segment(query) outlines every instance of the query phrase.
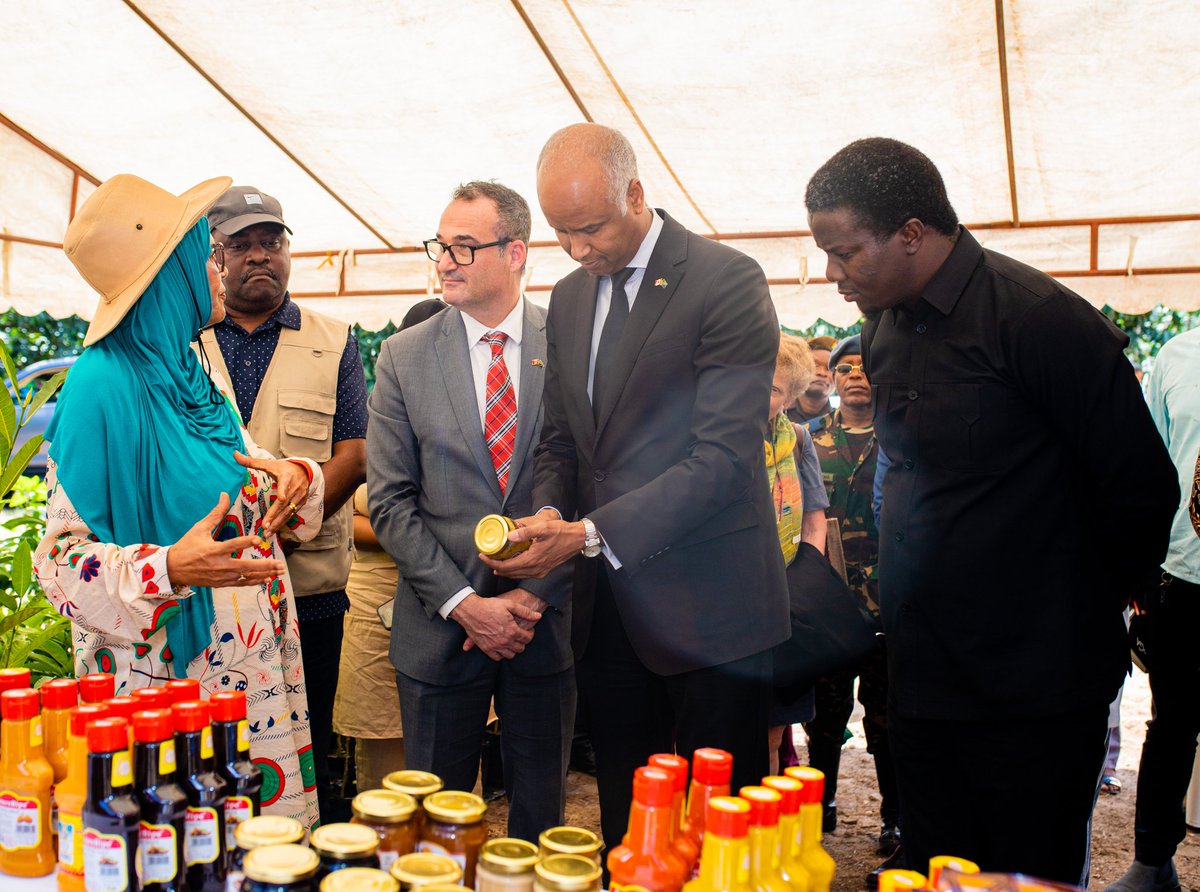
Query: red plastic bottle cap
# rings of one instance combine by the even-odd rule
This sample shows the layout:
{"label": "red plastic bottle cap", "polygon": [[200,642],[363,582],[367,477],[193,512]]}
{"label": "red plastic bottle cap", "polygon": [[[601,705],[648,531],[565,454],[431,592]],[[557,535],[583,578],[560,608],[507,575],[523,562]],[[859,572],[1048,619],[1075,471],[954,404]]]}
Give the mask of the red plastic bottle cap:
{"label": "red plastic bottle cap", "polygon": [[103,718],[90,723],[87,730],[88,750],[93,753],[109,753],[128,749],[128,724],[124,718]]}
{"label": "red plastic bottle cap", "polygon": [[0,696],[0,715],[5,721],[12,720],[27,720],[37,717],[40,713],[40,697],[36,690],[26,688],[20,689],[5,690]]}
{"label": "red plastic bottle cap", "polygon": [[209,725],[209,707],[205,701],[197,700],[186,700],[173,705],[171,709],[174,720],[174,729],[176,733],[188,733],[200,731]]}
{"label": "red plastic bottle cap", "polygon": [[685,791],[687,787],[688,765],[686,758],[673,754],[655,754],[650,757],[647,764],[653,767],[660,768],[667,771],[672,775],[674,783],[674,792],[679,793]]}
{"label": "red plastic bottle cap", "polygon": [[739,796],[750,804],[749,825],[754,826],[777,826],[782,802],[782,797],[780,793],[767,787],[761,786],[749,786],[739,789]]}
{"label": "red plastic bottle cap", "polygon": [[197,700],[201,699],[200,685],[197,679],[186,678],[167,681],[163,687],[169,692],[172,699],[172,704],[180,703],[184,701]]}
{"label": "red plastic bottle cap", "polygon": [[70,715],[70,734],[76,737],[86,737],[88,727],[91,723],[109,716],[109,712],[105,704],[83,704],[72,709]]}
{"label": "red plastic bottle cap", "polygon": [[636,769],[633,784],[633,797],[637,803],[647,806],[670,806],[674,800],[674,777],[669,771],[655,767],[648,766]]}
{"label": "red plastic bottle cap", "polygon": [[769,776],[763,778],[763,786],[778,792],[782,798],[779,812],[784,815],[796,814],[799,810],[801,804],[803,783],[788,776]]}
{"label": "red plastic bottle cap", "polygon": [[801,799],[802,804],[822,803],[825,776],[823,772],[809,766],[792,766],[785,769],[785,775],[802,782]]}
{"label": "red plastic bottle cap", "polygon": [[44,683],[39,689],[44,709],[69,709],[78,705],[78,689],[77,682],[73,679],[55,679]]}
{"label": "red plastic bottle cap", "polygon": [[717,796],[709,800],[706,818],[706,831],[722,838],[733,839],[745,837],[748,831],[750,804],[744,800],[735,797]]}
{"label": "red plastic bottle cap", "polygon": [[137,701],[139,709],[150,710],[169,710],[173,703],[171,693],[163,687],[145,687],[132,691],[131,696]]}
{"label": "red plastic bottle cap", "polygon": [[108,706],[110,714],[115,717],[119,717],[124,719],[128,722],[132,717],[133,713],[142,707],[134,697],[130,696],[110,697],[104,704]]}
{"label": "red plastic bottle cap", "polygon": [[232,691],[213,694],[208,701],[213,722],[237,722],[247,717],[246,695],[242,692]]}
{"label": "red plastic bottle cap", "polygon": [[86,703],[102,702],[114,696],[115,692],[115,677],[107,673],[91,673],[79,678],[79,688],[81,700]]}
{"label": "red plastic bottle cap", "polygon": [[11,690],[31,688],[31,673],[29,668],[12,668],[0,669],[0,692]]}
{"label": "red plastic bottle cap", "polygon": [[134,712],[132,720],[135,741],[145,743],[153,743],[172,739],[174,732],[174,721],[172,712],[168,709],[147,709]]}
{"label": "red plastic bottle cap", "polygon": [[700,748],[695,751],[692,764],[693,778],[697,783],[706,786],[726,785],[730,783],[733,758],[731,754],[725,751],[713,748]]}

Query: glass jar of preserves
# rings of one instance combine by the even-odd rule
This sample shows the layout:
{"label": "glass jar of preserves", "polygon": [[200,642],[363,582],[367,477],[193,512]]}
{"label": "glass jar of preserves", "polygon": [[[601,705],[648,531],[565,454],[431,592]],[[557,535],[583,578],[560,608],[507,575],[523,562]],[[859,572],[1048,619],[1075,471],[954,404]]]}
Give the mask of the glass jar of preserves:
{"label": "glass jar of preserves", "polygon": [[319,855],[321,865],[316,879],[321,880],[329,873],[352,867],[379,868],[379,837],[372,828],[359,824],[335,823],[317,827],[310,835],[309,845]]}
{"label": "glass jar of preserves", "polygon": [[440,777],[429,772],[411,769],[389,772],[383,779],[383,785],[386,789],[407,794],[413,797],[417,804],[416,823],[419,838],[424,821],[423,802],[424,798],[443,789],[444,784]]}
{"label": "glass jar of preserves", "polygon": [[399,892],[399,882],[384,871],[370,868],[348,868],[328,874],[320,883],[320,892]]}
{"label": "glass jar of preserves", "polygon": [[415,819],[418,804],[410,794],[382,789],[366,791],[357,795],[352,801],[353,823],[369,827],[376,832],[380,840],[378,852],[381,869],[387,871],[398,856],[415,852],[418,840],[418,828]]}
{"label": "glass jar of preserves", "polygon": [[462,880],[462,869],[457,862],[447,856],[428,853],[418,852],[398,857],[390,869],[390,875],[399,882],[401,892],[418,888],[424,888],[435,884],[452,885]]}
{"label": "glass jar of preserves", "polygon": [[451,857],[463,869],[463,884],[469,887],[474,887],[475,867],[480,849],[488,837],[486,822],[486,805],[482,798],[470,793],[455,791],[442,791],[427,796],[423,803],[425,818],[418,850]]}
{"label": "glass jar of preserves", "polygon": [[477,524],[474,531],[474,543],[479,552],[496,560],[505,560],[528,549],[532,543],[528,541],[520,542],[510,542],[507,537],[509,533],[517,528],[517,524],[510,518],[496,514],[490,514],[483,517]]}
{"label": "glass jar of preserves", "polygon": [[476,892],[531,892],[533,887],[534,867],[539,859],[538,848],[525,840],[509,838],[490,839],[482,846],[476,868]]}
{"label": "glass jar of preserves", "polygon": [[589,858],[578,855],[556,854],[545,858],[535,866],[534,892],[599,892],[601,888],[601,867]]}
{"label": "glass jar of preserves", "polygon": [[305,831],[300,822],[292,818],[272,815],[260,815],[239,823],[234,831],[235,847],[229,852],[229,866],[227,874],[227,891],[239,892],[244,876],[243,865],[246,854],[251,850],[266,846],[302,843]]}
{"label": "glass jar of preserves", "polygon": [[245,878],[241,887],[242,892],[316,892],[317,888],[314,878],[319,866],[319,860],[316,853],[300,845],[286,844],[259,847],[247,853],[243,863]]}
{"label": "glass jar of preserves", "polygon": [[601,864],[601,855],[602,843],[598,835],[584,828],[568,826],[560,826],[544,830],[539,837],[539,851],[543,858],[555,854],[567,854],[578,855],[592,859],[597,864]]}

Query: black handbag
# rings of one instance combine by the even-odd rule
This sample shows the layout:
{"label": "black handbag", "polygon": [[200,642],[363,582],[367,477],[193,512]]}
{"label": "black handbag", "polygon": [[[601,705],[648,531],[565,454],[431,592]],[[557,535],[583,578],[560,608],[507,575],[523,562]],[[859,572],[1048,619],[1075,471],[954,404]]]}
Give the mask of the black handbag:
{"label": "black handbag", "polygon": [[800,695],[818,679],[855,665],[881,645],[882,628],[878,618],[863,607],[826,558],[812,544],[801,542],[795,558],[786,570],[789,593],[792,635],[788,640],[777,646],[774,652],[774,686],[785,703]]}

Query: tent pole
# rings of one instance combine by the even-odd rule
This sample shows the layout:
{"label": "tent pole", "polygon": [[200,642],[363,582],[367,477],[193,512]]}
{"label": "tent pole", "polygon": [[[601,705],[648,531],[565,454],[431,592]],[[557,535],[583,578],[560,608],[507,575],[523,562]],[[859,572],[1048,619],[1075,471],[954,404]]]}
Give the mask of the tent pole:
{"label": "tent pole", "polygon": [[594,119],[575,89],[573,85],[544,40],[539,31],[521,4],[520,0],[510,0],[513,6],[565,88],[579,109],[582,116],[588,123],[594,123]]}
{"label": "tent pole", "polygon": [[1004,0],[995,0],[998,54],[1002,107],[1011,203],[1012,225],[1017,228],[1021,225],[1018,206],[1010,101],[1006,47]]}

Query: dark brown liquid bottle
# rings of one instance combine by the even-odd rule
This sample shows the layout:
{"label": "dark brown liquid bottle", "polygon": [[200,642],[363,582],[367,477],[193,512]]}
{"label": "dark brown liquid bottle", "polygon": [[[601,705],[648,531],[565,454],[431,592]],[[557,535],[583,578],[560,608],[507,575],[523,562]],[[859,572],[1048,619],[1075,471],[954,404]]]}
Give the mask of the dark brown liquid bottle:
{"label": "dark brown liquid bottle", "polygon": [[188,803],[185,819],[184,859],[186,864],[186,880],[190,892],[224,892],[226,871],[226,851],[224,837],[224,811],[227,789],[225,781],[213,770],[214,752],[207,702],[196,700],[176,703],[173,707],[177,764],[177,781],[183,789]]}
{"label": "dark brown liquid bottle", "polygon": [[139,873],[143,892],[180,892],[186,888],[184,850],[187,797],[175,780],[176,768],[173,716],[169,710],[143,710],[134,713],[134,786],[141,813],[139,828]]}
{"label": "dark brown liquid bottle", "polygon": [[139,888],[135,862],[138,842],[140,810],[133,793],[132,761],[128,748],[128,726],[123,718],[95,720],[87,726],[88,751],[88,778],[87,797],[82,814],[84,873],[87,892],[135,892]]}
{"label": "dark brown liquid bottle", "polygon": [[234,835],[238,824],[261,813],[262,770],[251,761],[245,693],[239,692],[222,692],[212,695],[209,701],[215,749],[215,769],[228,784],[225,810],[226,842],[227,851],[232,851],[236,846]]}

